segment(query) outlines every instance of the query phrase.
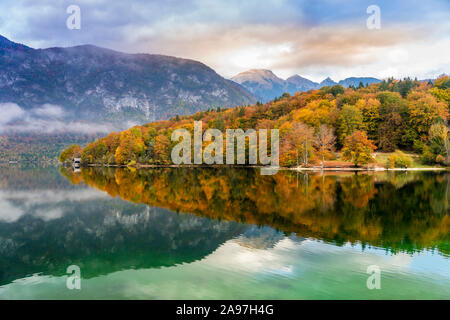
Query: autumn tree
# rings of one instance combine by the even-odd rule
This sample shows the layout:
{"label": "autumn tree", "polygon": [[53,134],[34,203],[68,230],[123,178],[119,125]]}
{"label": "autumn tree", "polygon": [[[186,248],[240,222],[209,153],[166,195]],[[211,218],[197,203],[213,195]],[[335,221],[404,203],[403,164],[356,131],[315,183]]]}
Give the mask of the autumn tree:
{"label": "autumn tree", "polygon": [[373,141],[378,141],[378,133],[380,116],[379,113],[380,103],[377,99],[371,98],[366,99],[360,99],[356,102],[355,106],[361,111],[363,119],[363,126],[367,134],[369,139]]}
{"label": "autumn tree", "polygon": [[362,164],[366,164],[372,162],[372,153],[376,146],[367,138],[367,134],[363,131],[357,130],[350,136],[346,137],[342,151],[342,158],[345,160],[350,160],[356,167]]}
{"label": "autumn tree", "polygon": [[345,92],[345,88],[343,86],[339,85],[335,85],[330,87],[325,87],[321,88],[322,91],[326,93],[332,94],[335,98],[336,97],[339,95],[344,93]]}
{"label": "autumn tree", "polygon": [[[450,143],[449,128],[443,123],[435,123],[430,127],[429,132],[429,149],[435,158],[435,162],[449,163],[450,151]],[[438,161],[439,157],[443,161]]]}
{"label": "autumn tree", "polygon": [[94,144],[92,143],[83,148],[81,154],[81,161],[83,164],[87,164],[95,162],[94,161],[93,154],[93,150]]}
{"label": "autumn tree", "polygon": [[297,122],[293,124],[292,129],[288,133],[284,135],[282,139],[282,143],[280,149],[281,158],[281,162],[287,164],[291,165],[295,164],[299,164],[300,159],[304,166],[308,166],[308,161],[313,155],[313,147],[314,129],[301,122]]}
{"label": "autumn tree", "polygon": [[73,158],[77,158],[81,157],[81,147],[78,145],[73,144],[61,153],[59,157],[59,161],[62,163],[67,162],[69,162],[73,160]]}
{"label": "autumn tree", "polygon": [[379,139],[378,137],[379,144],[378,146],[384,151],[393,151],[399,148],[402,142],[402,137],[404,136],[407,125],[409,110],[408,102],[402,98],[400,94],[396,92],[383,92],[376,95],[381,104],[379,110]]}
{"label": "autumn tree", "polygon": [[224,131],[225,129],[225,125],[224,120],[221,114],[219,114],[217,118],[214,120],[212,120],[209,126],[210,128],[214,128],[220,130],[220,131]]}
{"label": "autumn tree", "polygon": [[322,169],[324,166],[324,160],[327,153],[331,153],[333,151],[335,143],[335,137],[333,131],[334,130],[326,125],[321,125],[315,135],[313,141],[314,145],[318,151],[322,159]]}
{"label": "autumn tree", "polygon": [[131,129],[121,133],[120,138],[120,142],[119,146],[116,150],[115,155],[115,159],[117,163],[122,164],[126,164],[131,161],[135,161],[144,153],[145,149],[145,145],[143,141],[142,136],[138,130],[131,130]]}
{"label": "autumn tree", "polygon": [[413,145],[416,140],[420,140],[422,142],[426,142],[430,127],[434,122],[448,119],[448,109],[445,102],[440,102],[432,94],[415,91],[409,94],[407,99],[409,107],[408,118],[408,125],[402,136],[402,142],[407,147]]}
{"label": "autumn tree", "polygon": [[115,153],[115,159],[118,164],[124,164],[135,159],[135,156],[133,150],[133,141],[130,136],[125,134],[121,135],[120,144]]}
{"label": "autumn tree", "polygon": [[430,91],[430,93],[434,96],[440,101],[445,102],[450,109],[450,77],[445,75],[444,75],[435,80],[434,85],[434,86]]}
{"label": "autumn tree", "polygon": [[388,159],[387,166],[390,168],[406,168],[410,167],[412,163],[412,159],[406,154],[399,150],[395,151],[397,152],[391,154]]}
{"label": "autumn tree", "polygon": [[363,123],[363,119],[361,111],[357,107],[353,105],[344,105],[340,113],[338,120],[337,127],[337,131],[340,143],[343,144],[347,136],[350,136],[354,131],[362,128]]}
{"label": "autumn tree", "polygon": [[443,75],[441,76],[435,80],[434,85],[436,87],[440,89],[450,89],[450,77],[446,75]]}
{"label": "autumn tree", "polygon": [[112,164],[116,163],[115,156],[116,151],[118,147],[120,144],[120,133],[115,132],[111,132],[105,139],[105,144],[108,150],[107,153],[106,157],[106,161],[108,164]]}
{"label": "autumn tree", "polygon": [[335,122],[336,115],[336,111],[335,102],[324,99],[319,100],[314,100],[310,102],[303,108],[296,110],[293,114],[293,118],[295,121],[302,122],[310,126],[317,128],[322,124],[331,124]]}
{"label": "autumn tree", "polygon": [[449,108],[450,106],[450,89],[443,89],[436,87],[435,87],[430,90],[430,93],[438,99],[438,100],[446,103]]}
{"label": "autumn tree", "polygon": [[169,139],[166,135],[161,134],[157,136],[156,135],[155,142],[153,148],[154,157],[157,162],[162,163],[167,162],[169,159],[170,152],[169,151],[170,140]]}
{"label": "autumn tree", "polygon": [[402,117],[396,111],[385,116],[384,121],[380,124],[379,128],[378,133],[379,148],[387,152],[393,151],[397,149],[399,144],[400,144],[403,131],[404,123]]}

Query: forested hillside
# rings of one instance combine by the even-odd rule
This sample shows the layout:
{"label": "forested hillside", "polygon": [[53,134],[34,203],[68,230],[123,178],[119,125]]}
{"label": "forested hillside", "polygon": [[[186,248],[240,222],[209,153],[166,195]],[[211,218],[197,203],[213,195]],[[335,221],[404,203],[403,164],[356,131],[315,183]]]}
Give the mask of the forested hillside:
{"label": "forested hillside", "polygon": [[6,163],[10,161],[24,163],[53,163],[57,164],[60,152],[74,143],[85,145],[97,138],[101,137],[102,133],[94,133],[90,134],[65,132],[57,133],[41,133],[37,134],[34,132],[24,132],[18,133],[0,135],[0,163]]}
{"label": "forested hillside", "polygon": [[60,156],[61,161],[69,160],[76,154],[81,154],[83,164],[95,163],[102,164],[171,164],[170,158],[171,150],[179,141],[171,141],[171,133],[178,128],[185,128],[193,132],[194,120],[203,122],[203,129],[216,128],[223,131],[227,128],[258,129],[279,129],[280,139],[280,164],[289,166],[301,163],[306,165],[311,162],[334,157],[334,150],[341,151],[343,157],[357,165],[372,162],[371,153],[375,150],[388,152],[400,149],[420,153],[424,162],[431,163],[448,163],[448,153],[449,149],[447,120],[449,115],[450,97],[450,77],[442,76],[432,83],[406,79],[400,81],[392,79],[363,87],[346,89],[339,85],[303,92],[299,92],[292,96],[287,94],[269,103],[236,108],[207,110],[191,116],[177,116],[165,121],[152,122],[141,126],[136,126],[120,133],[112,132],[106,137],[97,140],[83,149],[73,145]]}

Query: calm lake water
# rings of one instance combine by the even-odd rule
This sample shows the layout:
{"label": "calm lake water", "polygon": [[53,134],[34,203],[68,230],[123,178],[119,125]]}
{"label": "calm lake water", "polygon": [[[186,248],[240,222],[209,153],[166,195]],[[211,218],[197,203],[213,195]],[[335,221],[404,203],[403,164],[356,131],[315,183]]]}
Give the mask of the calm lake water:
{"label": "calm lake water", "polygon": [[[257,169],[162,169],[142,170],[90,168],[75,172],[71,169],[8,167],[0,167],[0,299],[303,299],[450,299],[450,264],[449,219],[450,173],[414,172],[305,174],[281,171],[274,176],[262,176]],[[66,288],[67,268],[76,264],[81,270],[81,290],[70,290]],[[368,278],[367,268],[374,265],[381,271],[381,289],[368,290],[366,283]]]}

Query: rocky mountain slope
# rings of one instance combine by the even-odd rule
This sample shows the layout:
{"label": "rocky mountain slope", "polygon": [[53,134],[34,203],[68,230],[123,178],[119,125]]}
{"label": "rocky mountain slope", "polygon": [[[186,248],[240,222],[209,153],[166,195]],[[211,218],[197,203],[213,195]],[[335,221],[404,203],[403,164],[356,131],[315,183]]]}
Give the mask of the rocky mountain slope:
{"label": "rocky mountain slope", "polygon": [[167,56],[148,54],[127,54],[90,45],[62,48],[35,49],[10,41],[0,35],[0,105],[7,103],[14,103],[24,110],[29,110],[47,104],[61,106],[66,117],[73,119],[87,119],[93,121],[128,121],[147,122],[151,120],[166,119],[172,116],[193,113],[200,110],[219,107],[229,107],[255,103],[255,98],[239,85],[218,75],[215,71],[200,62]]}

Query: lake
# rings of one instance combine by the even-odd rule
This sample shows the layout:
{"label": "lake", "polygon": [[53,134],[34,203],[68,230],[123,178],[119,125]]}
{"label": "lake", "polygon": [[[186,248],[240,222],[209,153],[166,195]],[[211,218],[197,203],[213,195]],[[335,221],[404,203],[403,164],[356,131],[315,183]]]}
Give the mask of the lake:
{"label": "lake", "polygon": [[[71,168],[44,167],[2,166],[0,170],[0,299],[450,299],[450,260],[449,223],[450,172],[301,173],[282,170],[273,176],[262,176],[258,169],[240,168],[200,168],[134,169],[86,168],[76,172]],[[66,285],[68,278],[67,268],[72,265],[79,266],[81,275],[81,289],[69,290]],[[367,280],[375,275],[367,269],[378,270],[379,289],[368,289]]]}

